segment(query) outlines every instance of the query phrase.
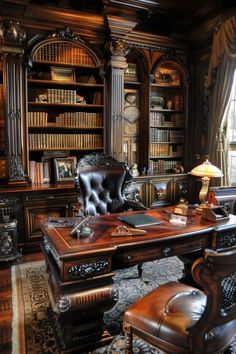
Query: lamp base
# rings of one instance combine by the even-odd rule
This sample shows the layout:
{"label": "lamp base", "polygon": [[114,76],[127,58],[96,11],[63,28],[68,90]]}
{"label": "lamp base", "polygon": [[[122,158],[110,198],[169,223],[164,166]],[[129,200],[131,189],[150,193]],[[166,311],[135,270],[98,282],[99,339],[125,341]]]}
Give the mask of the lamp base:
{"label": "lamp base", "polygon": [[199,205],[196,209],[196,213],[200,215],[202,214],[202,210],[205,208],[210,208],[213,206],[211,204],[207,203],[203,203]]}

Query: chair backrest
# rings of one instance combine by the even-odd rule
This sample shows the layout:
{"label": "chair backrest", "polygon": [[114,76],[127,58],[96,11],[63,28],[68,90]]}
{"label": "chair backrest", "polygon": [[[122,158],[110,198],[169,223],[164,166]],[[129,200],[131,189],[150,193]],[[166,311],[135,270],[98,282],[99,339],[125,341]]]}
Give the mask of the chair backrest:
{"label": "chair backrest", "polygon": [[124,211],[124,189],[127,183],[130,183],[132,179],[132,175],[127,165],[108,155],[102,154],[92,154],[84,156],[78,163],[76,171],[75,182],[76,189],[79,194],[82,201],[85,216],[86,215],[90,215],[105,214]]}
{"label": "chair backrest", "polygon": [[204,353],[204,349],[207,353],[206,346],[214,346],[214,340],[210,340],[220,332],[226,339],[228,337],[229,344],[236,333],[236,248],[232,248],[224,250],[217,251],[206,249],[203,257],[195,261],[192,267],[192,274],[195,280],[201,287],[206,295],[207,300],[204,312],[200,319],[190,330],[192,345],[194,347],[200,348],[199,352]]}

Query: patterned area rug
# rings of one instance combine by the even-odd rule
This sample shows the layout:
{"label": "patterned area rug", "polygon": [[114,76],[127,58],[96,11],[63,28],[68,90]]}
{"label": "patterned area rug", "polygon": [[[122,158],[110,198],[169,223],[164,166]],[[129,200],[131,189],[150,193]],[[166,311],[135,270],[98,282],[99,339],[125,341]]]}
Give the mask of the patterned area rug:
{"label": "patterned area rug", "polygon": [[[28,264],[17,265],[12,267],[13,307],[13,347],[12,354],[59,354],[60,352],[57,346],[52,327],[47,315],[47,310],[50,306],[50,290],[48,286],[48,278],[45,263],[42,261]],[[119,289],[119,299],[114,308],[105,314],[104,319],[106,325],[110,333],[114,335],[114,341],[109,345],[88,353],[91,354],[124,354],[124,338],[121,331],[123,315],[124,311],[134,302],[142,296],[166,281],[178,279],[182,274],[182,264],[176,256],[171,258],[164,259],[143,264],[143,276],[140,280],[137,275],[137,266],[117,272],[114,278],[115,282],[115,286]],[[134,339],[133,352],[136,354],[160,354],[163,353],[138,339]]]}

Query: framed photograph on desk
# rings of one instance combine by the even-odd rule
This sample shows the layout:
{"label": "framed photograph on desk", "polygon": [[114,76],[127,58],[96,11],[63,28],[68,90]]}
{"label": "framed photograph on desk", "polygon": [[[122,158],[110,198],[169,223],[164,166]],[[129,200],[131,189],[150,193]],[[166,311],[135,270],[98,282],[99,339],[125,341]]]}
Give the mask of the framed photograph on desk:
{"label": "framed photograph on desk", "polygon": [[70,182],[71,182],[74,180],[74,176],[76,167],[76,157],[72,156],[68,156],[70,157],[60,158],[54,158],[54,163],[55,179],[57,183]]}

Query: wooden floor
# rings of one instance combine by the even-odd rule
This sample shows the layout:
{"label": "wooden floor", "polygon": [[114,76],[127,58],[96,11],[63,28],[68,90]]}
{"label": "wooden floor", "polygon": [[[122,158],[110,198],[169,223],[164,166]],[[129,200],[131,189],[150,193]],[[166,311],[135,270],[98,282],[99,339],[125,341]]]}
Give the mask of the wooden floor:
{"label": "wooden floor", "polygon": [[[3,266],[1,264],[0,275],[0,354],[11,354],[12,350],[11,340],[12,336],[12,298],[11,275],[11,267],[9,263]],[[35,261],[43,259],[42,253],[36,253],[29,255],[24,255],[20,261],[20,263],[25,262]]]}

